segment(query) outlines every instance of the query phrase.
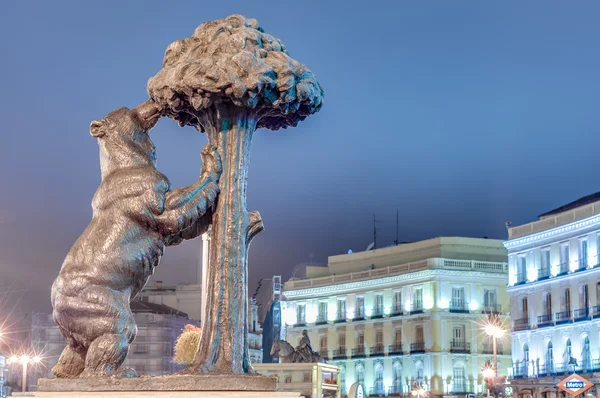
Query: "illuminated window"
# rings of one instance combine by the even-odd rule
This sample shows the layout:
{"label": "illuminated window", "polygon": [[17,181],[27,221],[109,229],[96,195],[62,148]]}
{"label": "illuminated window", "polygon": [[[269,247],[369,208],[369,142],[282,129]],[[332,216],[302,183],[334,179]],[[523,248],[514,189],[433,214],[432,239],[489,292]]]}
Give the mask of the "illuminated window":
{"label": "illuminated window", "polygon": [[545,360],[546,366],[546,371],[550,373],[554,371],[554,365],[553,350],[553,346],[551,341],[549,341],[547,347]]}
{"label": "illuminated window", "polygon": [[582,355],[581,353],[582,365],[581,363],[582,368],[587,370],[592,368],[591,367],[591,361],[590,344],[589,337],[585,336],[582,346]]}
{"label": "illuminated window", "polygon": [[569,244],[567,243],[563,243],[560,247],[560,273],[567,273],[569,270],[569,262],[570,264],[569,255]]}
{"label": "illuminated window", "polygon": [[580,239],[579,240],[579,269],[582,269],[587,267],[587,266],[588,258],[587,260],[588,252],[588,245],[587,238],[582,238]]}
{"label": "illuminated window", "polygon": [[337,319],[340,320],[345,319],[346,317],[346,303],[345,299],[338,299],[337,302]]}
{"label": "illuminated window", "polygon": [[364,317],[364,297],[362,296],[358,296],[356,299],[356,305],[355,314],[356,318],[360,318]]}

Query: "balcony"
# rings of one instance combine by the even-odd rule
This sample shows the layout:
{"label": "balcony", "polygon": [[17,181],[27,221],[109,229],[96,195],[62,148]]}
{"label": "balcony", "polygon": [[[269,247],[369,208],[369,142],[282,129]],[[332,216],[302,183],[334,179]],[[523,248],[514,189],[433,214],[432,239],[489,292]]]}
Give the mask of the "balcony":
{"label": "balcony", "polygon": [[491,304],[487,305],[484,305],[482,309],[482,313],[487,314],[501,314],[501,306],[497,304]]}
{"label": "balcony", "polygon": [[573,316],[575,322],[590,319],[590,313],[589,308],[581,308],[576,310],[575,309]]}
{"label": "balcony", "polygon": [[388,354],[392,355],[392,354],[396,355],[400,355],[404,353],[403,352],[402,344],[394,344],[388,346]]}
{"label": "balcony", "polygon": [[[484,344],[482,348],[482,353],[484,354],[493,355],[493,344]],[[503,345],[501,344],[497,344],[496,347],[496,352],[498,355],[502,355],[504,354]]]}
{"label": "balcony", "polygon": [[411,307],[411,309],[410,314],[414,314],[423,313],[423,305],[422,301],[415,301]]}
{"label": "balcony", "polygon": [[306,326],[306,320],[302,318],[303,319],[297,319],[297,322],[292,326],[295,327],[301,327]]}
{"label": "balcony", "polygon": [[319,314],[319,315],[316,320],[315,324],[318,325],[328,324],[327,323],[327,314]]}
{"label": "balcony", "polygon": [[332,359],[334,360],[339,359],[346,359],[347,355],[345,346],[340,348],[333,351]]}
{"label": "balcony", "polygon": [[517,273],[516,277],[517,276],[515,285],[518,285],[525,284],[527,280],[526,273]]}
{"label": "balcony", "polygon": [[572,318],[572,313],[569,309],[568,311],[559,312],[555,313],[555,320],[557,324],[566,323],[571,322]]}
{"label": "balcony", "polygon": [[546,327],[555,325],[554,324],[552,314],[544,314],[546,315],[542,315],[538,316],[538,328]]}
{"label": "balcony", "polygon": [[383,318],[384,313],[383,312],[383,306],[376,306],[374,309],[372,316],[369,318],[374,319]]}
{"label": "balcony", "polygon": [[394,383],[394,385],[389,387],[388,390],[388,396],[399,396],[403,395],[403,387],[400,381],[396,383]]}
{"label": "balcony", "polygon": [[469,309],[466,302],[463,300],[451,300],[449,307],[449,311],[455,313],[469,313]]}
{"label": "balcony", "polygon": [[366,353],[365,348],[364,346],[360,346],[356,348],[353,348],[352,351],[352,358],[362,358],[366,357]]}
{"label": "balcony", "polygon": [[370,387],[369,392],[369,397],[384,397],[385,395],[385,388],[382,382],[378,385],[373,387]]}
{"label": "balcony", "polygon": [[397,304],[393,307],[391,316],[396,316],[403,315],[403,308],[401,304]]}
{"label": "balcony", "polygon": [[592,307],[592,317],[597,318],[595,317],[600,317],[600,305],[595,305],[597,306]]}
{"label": "balcony", "polygon": [[471,352],[470,343],[468,343],[464,341],[460,341],[452,340],[451,343],[450,352],[455,353],[469,353]]}
{"label": "balcony", "polygon": [[519,319],[514,321],[513,326],[513,331],[529,330],[530,328],[529,322],[528,318],[522,318],[524,319]]}
{"label": "balcony", "polygon": [[538,268],[537,275],[537,280],[539,281],[547,279],[550,277],[550,267],[548,266],[544,266],[546,267],[542,267]]}
{"label": "balcony", "polygon": [[574,271],[577,272],[582,271],[586,269],[587,269],[588,260],[587,257],[585,257],[578,260],[578,268]]}
{"label": "balcony", "polygon": [[353,321],[358,321],[363,320],[365,319],[365,315],[364,308],[358,308],[353,319]]}
{"label": "balcony", "polygon": [[411,343],[410,346],[410,352],[411,354],[416,353],[425,353],[425,346],[424,342],[418,342],[416,343]]}
{"label": "balcony", "polygon": [[326,349],[321,349],[323,350],[319,350],[319,355],[323,358],[328,359],[329,357],[329,351]]}
{"label": "balcony", "polygon": [[385,355],[384,347],[383,344],[379,344],[370,348],[370,357],[374,357],[383,356]]}
{"label": "balcony", "polygon": [[569,270],[569,262],[567,261],[568,262],[564,262],[559,265],[559,272],[557,276],[560,276],[568,274]]}

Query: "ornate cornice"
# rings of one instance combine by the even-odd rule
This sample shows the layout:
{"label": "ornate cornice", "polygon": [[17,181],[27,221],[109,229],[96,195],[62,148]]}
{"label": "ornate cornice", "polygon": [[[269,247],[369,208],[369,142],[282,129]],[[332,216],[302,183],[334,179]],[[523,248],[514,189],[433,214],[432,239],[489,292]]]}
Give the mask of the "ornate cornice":
{"label": "ornate cornice", "polygon": [[502,278],[506,278],[506,273],[494,273],[463,270],[430,269],[381,278],[370,279],[354,282],[336,284],[312,288],[293,290],[284,290],[283,295],[289,299],[303,299],[317,296],[328,295],[334,295],[342,292],[346,294],[352,293],[353,290],[363,290],[370,287],[376,287],[380,289],[396,283],[411,280],[416,280],[438,276],[445,276],[465,278],[478,278],[476,277],[487,278],[493,277]]}
{"label": "ornate cornice", "polygon": [[585,219],[567,224],[563,226],[553,228],[545,231],[532,234],[525,237],[509,240],[504,242],[504,246],[509,250],[514,250],[526,245],[534,243],[541,240],[560,236],[579,229],[595,225],[596,224],[600,224],[600,215],[596,215]]}

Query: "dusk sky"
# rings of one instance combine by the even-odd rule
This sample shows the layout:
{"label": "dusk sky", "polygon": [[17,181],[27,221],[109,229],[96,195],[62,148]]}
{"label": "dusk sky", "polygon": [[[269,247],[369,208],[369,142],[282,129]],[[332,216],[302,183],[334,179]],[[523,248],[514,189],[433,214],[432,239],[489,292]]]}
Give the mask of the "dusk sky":
{"label": "dusk sky", "polygon": [[[600,189],[600,108],[600,3],[592,0],[507,2],[501,1],[305,1],[301,2],[245,1],[11,1],[3,2],[0,18],[1,79],[0,118],[0,291],[17,290],[0,299],[0,316],[25,293],[14,316],[35,311],[50,311],[50,288],[66,254],[91,219],[91,199],[100,181],[98,144],[89,134],[90,122],[123,105],[132,108],[147,99],[146,82],[159,70],[166,47],[174,40],[190,36],[200,23],[238,13],[258,20],[265,31],[283,40],[291,56],[310,67],[326,91],[323,109],[293,129],[257,132],[253,141],[248,187],[248,207],[261,212],[266,230],[254,239],[249,253],[250,291],[255,290],[258,280],[280,273],[286,281],[295,265],[303,262],[326,263],[328,255],[364,250],[373,239],[373,214],[378,217],[378,246],[391,245],[394,239],[397,208],[401,242],[441,236],[507,237],[505,221],[515,224],[533,221],[537,215]],[[207,138],[192,128],[181,128],[166,118],[150,133],[158,153],[158,168],[169,177],[174,188],[195,182],[200,168],[200,151]],[[194,282],[201,241],[195,240],[167,250],[154,277],[168,284]]]}

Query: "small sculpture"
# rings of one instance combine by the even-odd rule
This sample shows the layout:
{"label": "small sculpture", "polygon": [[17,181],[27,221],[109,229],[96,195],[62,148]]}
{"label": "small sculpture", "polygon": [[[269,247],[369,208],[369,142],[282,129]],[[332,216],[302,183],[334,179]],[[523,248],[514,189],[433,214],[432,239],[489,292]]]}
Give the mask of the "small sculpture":
{"label": "small sculpture", "polygon": [[327,361],[317,353],[313,351],[310,342],[307,332],[307,330],[303,330],[300,342],[296,349],[286,341],[282,340],[274,340],[270,353],[271,356],[280,356],[280,363],[314,363],[319,362],[324,363]]}
{"label": "small sculpture", "polygon": [[187,324],[177,340],[174,349],[174,355],[173,359],[175,363],[185,365],[191,364],[196,353],[197,352],[201,336],[201,328],[195,326],[190,324]]}
{"label": "small sculpture", "polygon": [[156,123],[162,112],[160,107],[150,100],[134,109],[121,108],[109,113],[103,120],[92,122],[89,133],[98,140],[100,149],[101,183],[92,200],[93,216],[91,222],[68,253],[52,289],[53,316],[68,344],[52,371],[59,378],[87,378],[113,375],[125,359],[130,343],[134,340],[137,329],[129,303],[144,286],[158,264],[165,245],[175,245],[186,239],[191,239],[205,232],[211,222],[212,210],[219,192],[218,182],[221,171],[220,159],[215,147],[207,146],[201,152],[203,162],[201,175],[196,183],[188,187],[171,190],[168,178],[155,169],[156,159],[154,145],[147,133]]}
{"label": "small sculpture", "polygon": [[233,14],[224,19],[201,24],[190,37],[173,42],[166,50],[162,69],[148,81],[148,93],[165,111],[165,115],[172,118],[182,126],[188,125],[206,133],[210,144],[216,147],[223,162],[224,174],[219,183],[221,190],[220,198],[212,218],[211,244],[207,272],[207,295],[203,304],[205,313],[199,350],[187,373],[250,373],[247,318],[248,311],[247,268],[248,249],[251,241],[264,227],[258,211],[248,211],[246,203],[247,180],[252,138],[257,127],[275,130],[296,125],[310,115],[321,109],[324,91],[310,70],[289,56],[285,47],[280,40],[264,32],[256,20]]}

